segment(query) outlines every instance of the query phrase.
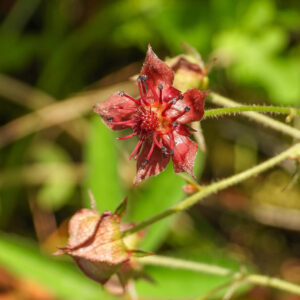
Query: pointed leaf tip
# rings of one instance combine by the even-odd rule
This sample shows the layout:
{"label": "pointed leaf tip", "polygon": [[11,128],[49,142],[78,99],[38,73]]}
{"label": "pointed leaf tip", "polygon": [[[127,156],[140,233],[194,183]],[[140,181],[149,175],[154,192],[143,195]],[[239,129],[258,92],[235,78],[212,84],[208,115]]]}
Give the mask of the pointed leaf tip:
{"label": "pointed leaf tip", "polygon": [[155,254],[153,253],[142,250],[135,249],[133,250],[128,250],[128,251],[130,254],[131,255],[135,257],[143,257],[152,256]]}
{"label": "pointed leaf tip", "polygon": [[124,199],[116,209],[114,213],[116,215],[120,217],[122,217],[125,213],[127,206],[128,197],[125,197]]}

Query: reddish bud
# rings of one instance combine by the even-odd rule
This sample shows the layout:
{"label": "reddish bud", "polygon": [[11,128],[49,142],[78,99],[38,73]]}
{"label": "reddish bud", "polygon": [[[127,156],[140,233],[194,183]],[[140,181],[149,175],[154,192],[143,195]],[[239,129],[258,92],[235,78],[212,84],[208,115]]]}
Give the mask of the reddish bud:
{"label": "reddish bud", "polygon": [[73,258],[83,273],[92,279],[102,284],[104,284],[112,278],[112,282],[116,282],[116,276],[119,282],[118,291],[122,290],[124,293],[127,282],[130,278],[130,274],[135,274],[136,270],[129,270],[133,267],[130,261],[130,256],[144,253],[138,250],[129,250],[125,244],[121,234],[121,218],[126,208],[127,199],[126,197],[114,213],[107,211],[100,215],[94,210],[82,209],[74,214],[69,223],[69,238],[67,246],[63,247],[59,247],[59,249],[54,255],[68,254]]}
{"label": "reddish bud", "polygon": [[197,190],[194,186],[190,184],[187,184],[183,186],[182,185],[182,189],[184,193],[188,194],[192,194],[196,192]]}

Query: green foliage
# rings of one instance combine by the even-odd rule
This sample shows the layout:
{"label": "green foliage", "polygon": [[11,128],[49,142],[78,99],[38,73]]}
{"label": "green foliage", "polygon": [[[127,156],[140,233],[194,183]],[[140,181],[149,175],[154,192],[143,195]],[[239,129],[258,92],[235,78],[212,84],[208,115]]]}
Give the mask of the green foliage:
{"label": "green foliage", "polygon": [[95,300],[100,298],[111,299],[114,298],[104,292],[100,285],[85,277],[79,270],[69,263],[62,262],[52,257],[48,257],[39,251],[37,245],[17,236],[8,236],[1,233],[0,240],[0,261],[1,265],[6,267],[14,273],[24,278],[34,279],[46,287],[55,295],[64,299],[69,299],[80,300],[84,299],[89,300]]}
{"label": "green foliage", "polygon": [[86,207],[90,207],[90,200],[87,191],[90,189],[96,201],[97,207],[100,212],[107,210],[113,211],[117,208],[124,197],[118,174],[118,159],[115,144],[115,136],[103,123],[98,116],[94,116],[90,129],[90,135],[85,147],[85,160],[87,164],[87,174],[85,184],[83,190],[83,194],[85,199]]}
{"label": "green foliage", "polygon": [[59,166],[61,165],[67,165],[71,160],[67,152],[61,147],[55,144],[44,143],[40,143],[32,150],[31,154],[34,160],[37,162],[45,164],[45,168],[50,163],[58,164],[49,175],[47,179],[38,192],[37,196],[37,200],[42,208],[49,210],[57,210],[63,207],[71,198],[75,190],[76,183],[73,174],[67,169]]}

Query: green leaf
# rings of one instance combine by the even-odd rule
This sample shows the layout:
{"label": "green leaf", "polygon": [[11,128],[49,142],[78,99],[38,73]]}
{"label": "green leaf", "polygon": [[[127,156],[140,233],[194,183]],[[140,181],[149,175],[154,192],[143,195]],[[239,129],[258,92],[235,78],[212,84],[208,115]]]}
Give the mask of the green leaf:
{"label": "green leaf", "polygon": [[79,300],[83,299],[87,300],[110,299],[115,299],[107,294],[100,285],[84,276],[80,270],[73,265],[60,261],[57,258],[44,256],[38,249],[37,245],[22,238],[9,236],[1,233],[0,236],[0,263],[12,272],[19,276],[32,279],[42,284],[55,294],[58,297],[62,299],[70,299]]}
{"label": "green leaf", "polygon": [[83,190],[86,206],[90,208],[90,202],[87,191],[90,189],[95,199],[98,210],[102,211],[107,210],[114,211],[124,197],[120,183],[118,172],[118,164],[117,153],[115,145],[115,137],[112,131],[107,128],[102,122],[99,116],[95,116],[92,120],[90,130],[89,137],[84,149],[85,162],[87,166],[87,174]]}

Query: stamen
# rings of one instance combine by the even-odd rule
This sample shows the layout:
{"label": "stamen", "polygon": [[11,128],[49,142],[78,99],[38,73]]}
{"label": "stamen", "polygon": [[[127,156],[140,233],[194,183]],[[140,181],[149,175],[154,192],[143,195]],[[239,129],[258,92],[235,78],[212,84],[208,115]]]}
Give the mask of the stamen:
{"label": "stamen", "polygon": [[177,127],[179,124],[176,122],[174,122],[172,123],[173,127]]}
{"label": "stamen", "polygon": [[159,92],[159,103],[162,104],[162,93],[163,87],[160,83],[158,86]]}
{"label": "stamen", "polygon": [[162,143],[162,139],[161,142],[160,144],[157,139],[157,135],[158,135],[156,131],[153,136],[153,139],[158,148],[161,148]]}
{"label": "stamen", "polygon": [[135,122],[134,120],[129,120],[127,121],[121,121],[117,122],[109,121],[112,125],[122,125],[131,127],[132,126],[136,123]]}
{"label": "stamen", "polygon": [[156,145],[154,142],[153,142],[149,151],[147,155],[146,160],[149,161],[152,154]]}
{"label": "stamen", "polygon": [[187,105],[184,109],[184,111],[182,112],[177,116],[172,119],[173,123],[175,121],[185,114],[185,113],[190,111],[190,107],[188,106]]}
{"label": "stamen", "polygon": [[162,112],[162,116],[165,116],[166,111],[170,109],[177,101],[179,99],[175,98],[172,98]]}
{"label": "stamen", "polygon": [[151,82],[148,82],[148,85],[151,90],[155,100],[155,102],[160,102],[159,96],[157,94]]}
{"label": "stamen", "polygon": [[133,132],[133,133],[127,136],[125,136],[117,138],[119,140],[123,140],[128,139],[132,137],[137,135],[137,133]]}
{"label": "stamen", "polygon": [[149,104],[146,98],[147,98],[147,93],[145,83],[146,85],[145,81],[147,77],[146,75],[140,75],[138,78],[138,84],[139,92],[141,96],[141,100],[143,100],[144,104],[148,106]]}
{"label": "stamen", "polygon": [[134,98],[125,93],[126,92],[120,91],[119,94],[121,97],[125,97],[131,100],[137,104],[138,105],[140,105],[140,102]]}
{"label": "stamen", "polygon": [[169,154],[172,155],[171,153],[175,154],[174,153],[174,137],[173,132],[169,132],[168,134],[170,141],[170,149]]}
{"label": "stamen", "polygon": [[139,141],[133,150],[129,157],[129,160],[131,160],[131,159],[136,152],[139,151],[143,142],[143,140],[139,140]]}

